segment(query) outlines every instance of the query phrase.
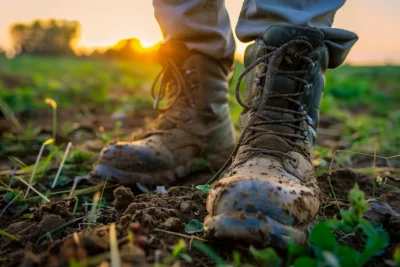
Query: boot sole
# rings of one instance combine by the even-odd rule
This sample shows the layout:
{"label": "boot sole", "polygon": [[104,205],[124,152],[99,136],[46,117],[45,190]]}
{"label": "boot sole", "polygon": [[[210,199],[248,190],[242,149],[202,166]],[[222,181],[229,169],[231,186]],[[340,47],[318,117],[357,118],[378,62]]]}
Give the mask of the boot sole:
{"label": "boot sole", "polygon": [[167,185],[173,183],[186,176],[193,172],[197,160],[193,160],[183,165],[178,166],[172,170],[168,170],[160,172],[144,173],[124,171],[113,167],[101,164],[96,165],[93,169],[90,174],[93,181],[96,177],[102,180],[108,179],[112,181],[113,179],[120,184],[125,185],[132,185],[136,183],[142,183],[146,185]]}
{"label": "boot sole", "polygon": [[282,224],[275,220],[265,215],[251,213],[247,213],[240,211],[234,212],[224,213],[214,216],[209,215],[205,218],[204,227],[204,232],[207,238],[228,241],[239,241],[243,244],[262,246],[274,246],[280,248],[286,248],[289,242],[293,241],[294,243],[301,244],[306,242],[306,233],[294,227]]}
{"label": "boot sole", "polygon": [[204,158],[196,158],[174,168],[160,172],[130,172],[121,170],[108,165],[99,164],[94,167],[90,173],[91,178],[94,182],[99,177],[101,181],[106,179],[115,180],[120,184],[125,185],[132,185],[136,183],[142,183],[146,185],[168,185],[176,182],[194,172],[208,169],[213,172],[217,171],[223,165],[233,149],[234,148],[229,148],[214,154],[209,154],[206,158],[206,160],[209,164],[209,166],[199,170],[199,162],[204,161]]}

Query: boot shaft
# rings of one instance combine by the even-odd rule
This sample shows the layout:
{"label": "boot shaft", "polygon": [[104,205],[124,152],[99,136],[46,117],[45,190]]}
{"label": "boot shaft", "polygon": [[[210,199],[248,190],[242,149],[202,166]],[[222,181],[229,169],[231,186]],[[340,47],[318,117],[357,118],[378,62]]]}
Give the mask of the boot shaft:
{"label": "boot shaft", "polygon": [[[296,99],[302,104],[301,109],[307,113],[307,122],[309,125],[311,143],[315,142],[316,134],[319,118],[319,107],[321,102],[325,81],[324,77],[328,62],[328,51],[323,42],[324,38],[322,32],[313,28],[296,27],[281,25],[276,25],[268,28],[265,33],[246,49],[244,61],[245,67],[248,67],[258,59],[269,53],[273,53],[283,45],[293,40],[300,39],[308,42],[313,48],[302,54],[308,47],[300,44],[290,48],[284,56],[278,67],[279,71],[274,78],[272,89],[269,95],[280,94],[291,94],[305,92]],[[265,61],[258,65],[246,75],[246,104],[251,105],[260,100],[267,77],[266,73],[269,66],[271,57],[268,57]],[[300,111],[299,107],[288,101],[283,98],[278,98],[270,97],[267,101],[266,105],[270,107],[289,109]],[[278,111],[270,111],[265,114],[273,119],[295,119],[287,114],[283,114]],[[274,130],[286,131],[294,135],[295,130],[282,126],[278,129],[271,129]],[[303,74],[289,74],[298,71],[303,71]],[[308,57],[310,62],[305,61],[300,57]],[[306,83],[298,81],[300,79],[305,80]]]}
{"label": "boot shaft", "polygon": [[[233,60],[231,59],[218,60],[214,58],[198,52],[188,50],[185,45],[179,43],[169,42],[162,45],[158,53],[158,58],[160,63],[166,70],[164,75],[166,79],[166,88],[168,99],[172,99],[176,97],[179,85],[185,91],[184,100],[190,109],[192,108],[206,116],[215,117],[224,117],[228,115],[226,109],[228,101],[229,91],[229,84],[228,77],[231,71]],[[171,73],[175,67],[180,72],[173,75]],[[180,75],[182,79],[178,82],[175,75]],[[175,65],[172,68],[171,64]]]}

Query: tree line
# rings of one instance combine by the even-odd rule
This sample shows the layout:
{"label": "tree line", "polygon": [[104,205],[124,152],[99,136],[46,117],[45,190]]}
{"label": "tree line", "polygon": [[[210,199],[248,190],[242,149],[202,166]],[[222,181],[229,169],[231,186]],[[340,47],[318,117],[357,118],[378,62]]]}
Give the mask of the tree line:
{"label": "tree line", "polygon": [[[80,37],[81,30],[81,26],[78,21],[74,21],[55,19],[46,20],[38,19],[28,23],[16,23],[11,25],[9,30],[12,47],[14,54],[19,55],[25,54],[49,56],[77,56],[74,50]],[[139,39],[133,38],[119,41],[115,46],[110,47],[105,50],[95,50],[85,57],[100,59],[119,59],[136,60],[144,58],[150,59],[154,58],[155,53],[157,46],[149,49],[143,49]]]}

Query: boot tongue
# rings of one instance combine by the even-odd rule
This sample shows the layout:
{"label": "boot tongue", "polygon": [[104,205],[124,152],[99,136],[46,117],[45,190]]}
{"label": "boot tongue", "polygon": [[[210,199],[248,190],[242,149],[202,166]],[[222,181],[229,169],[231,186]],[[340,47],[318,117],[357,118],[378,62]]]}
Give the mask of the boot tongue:
{"label": "boot tongue", "polygon": [[308,41],[313,47],[317,47],[321,45],[324,39],[323,33],[319,30],[315,28],[303,27],[296,27],[285,25],[273,25],[268,28],[261,37],[265,44],[269,46],[273,46],[278,47],[294,39],[302,36],[307,37]]}

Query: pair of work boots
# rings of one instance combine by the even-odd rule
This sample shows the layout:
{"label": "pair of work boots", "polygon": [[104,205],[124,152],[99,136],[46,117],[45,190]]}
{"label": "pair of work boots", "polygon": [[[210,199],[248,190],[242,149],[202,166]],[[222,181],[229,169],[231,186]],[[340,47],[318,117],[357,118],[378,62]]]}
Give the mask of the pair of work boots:
{"label": "pair of work boots", "polygon": [[[236,86],[236,97],[243,110],[240,116],[242,132],[236,145],[228,104],[228,78],[230,74],[231,60],[222,61],[188,49],[180,43],[166,43],[161,47],[158,55],[163,68],[159,91],[152,90],[156,106],[163,97],[167,97],[167,106],[159,117],[156,130],[145,134],[135,141],[110,143],[101,153],[99,163],[94,168],[92,175],[114,179],[121,184],[143,183],[149,185],[161,185],[175,183],[197,169],[200,161],[205,159],[213,169],[229,168],[225,175],[213,183],[207,201],[208,215],[205,220],[204,228],[206,235],[219,239],[244,240],[248,242],[285,247],[290,238],[300,243],[306,239],[305,229],[314,218],[320,208],[320,194],[311,160],[319,118],[319,109],[324,83],[324,75],[328,62],[328,51],[323,42],[324,37],[321,31],[311,28],[276,25],[268,28],[265,33],[246,49],[244,60],[245,69]],[[239,89],[240,82],[244,77],[246,81],[245,101],[241,99]]]}

